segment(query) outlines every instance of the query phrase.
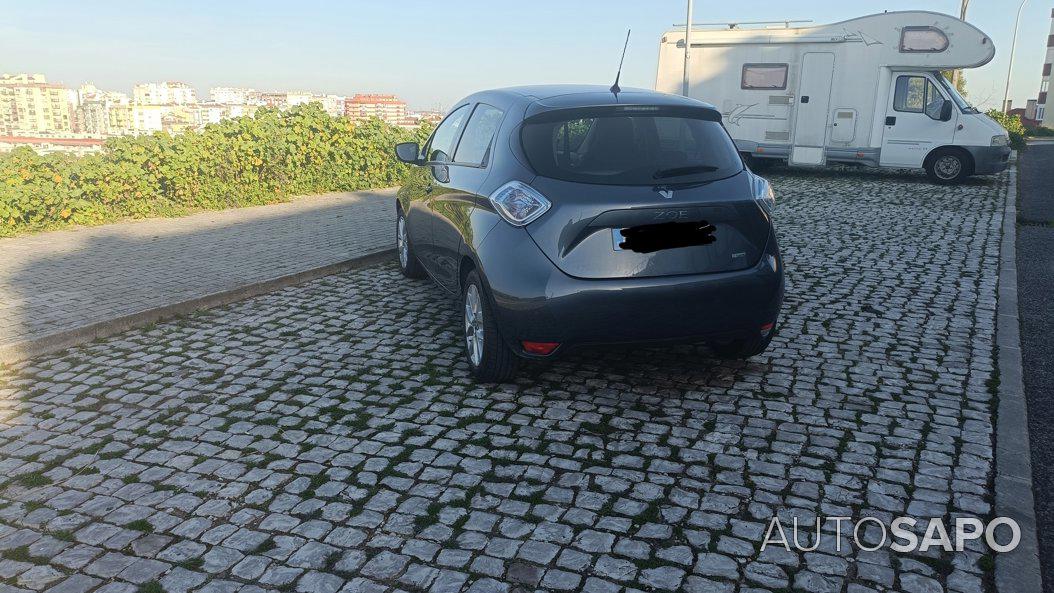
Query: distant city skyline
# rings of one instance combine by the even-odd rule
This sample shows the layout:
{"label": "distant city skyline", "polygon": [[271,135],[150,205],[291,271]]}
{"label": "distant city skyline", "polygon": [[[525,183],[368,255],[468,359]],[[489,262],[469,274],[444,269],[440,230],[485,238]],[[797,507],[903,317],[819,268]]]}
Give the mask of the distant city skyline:
{"label": "distant city skyline", "polygon": [[[613,77],[626,28],[634,29],[622,77],[623,86],[653,87],[659,36],[684,20],[685,0],[662,0],[646,3],[617,0],[571,3],[546,0],[505,5],[479,0],[451,0],[441,5],[422,1],[333,3],[309,0],[293,4],[268,0],[250,3],[186,0],[177,6],[118,0],[102,3],[47,1],[10,6],[0,27],[0,72],[40,72],[72,89],[88,81],[102,89],[125,90],[142,81],[178,81],[188,83],[203,97],[211,87],[226,86],[273,90],[305,90],[321,94],[392,93],[404,98],[412,110],[446,108],[460,97],[482,88],[545,82],[608,83]],[[958,14],[959,0],[892,0],[864,5],[829,0],[802,0],[791,5],[777,0],[730,4],[695,0],[695,22],[806,19],[829,23],[879,11],[919,9]],[[998,107],[1002,98],[1016,3],[1003,0],[972,0],[967,20],[990,35],[998,51],[990,65],[965,71],[969,99],[981,107]],[[1022,16],[1010,96],[1017,107],[1038,95],[1052,5],[1032,0]]]}
{"label": "distant city skyline", "polygon": [[305,91],[264,91],[241,87],[211,87],[206,98],[189,84],[179,81],[152,81],[136,83],[129,93],[114,89],[101,88],[89,81],[73,88],[51,80],[43,73],[0,73],[0,154],[26,145],[42,153],[69,152],[84,154],[101,151],[106,137],[162,133],[179,134],[193,130],[199,131],[228,119],[254,115],[260,108],[274,108],[284,111],[315,102],[330,116],[361,122],[375,118],[391,126],[414,129],[427,121],[438,121],[441,116],[437,112],[411,111],[403,100],[392,94],[357,94],[346,96]]}

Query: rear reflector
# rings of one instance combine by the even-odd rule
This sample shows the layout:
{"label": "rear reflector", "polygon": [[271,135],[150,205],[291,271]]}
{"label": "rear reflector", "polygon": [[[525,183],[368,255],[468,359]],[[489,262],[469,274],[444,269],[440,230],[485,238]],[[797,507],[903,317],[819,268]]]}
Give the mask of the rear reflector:
{"label": "rear reflector", "polygon": [[771,331],[774,326],[774,323],[768,323],[761,326],[760,331],[763,334],[768,332]]}
{"label": "rear reflector", "polygon": [[561,344],[553,342],[542,342],[522,341],[521,343],[524,351],[530,354],[546,356],[552,353]]}

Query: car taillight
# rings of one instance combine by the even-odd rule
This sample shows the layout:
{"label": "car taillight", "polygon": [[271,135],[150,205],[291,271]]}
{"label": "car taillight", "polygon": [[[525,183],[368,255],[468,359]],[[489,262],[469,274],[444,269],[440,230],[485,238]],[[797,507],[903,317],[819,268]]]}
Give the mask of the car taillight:
{"label": "car taillight", "polygon": [[775,195],[770,183],[766,179],[754,175],[752,181],[752,187],[754,198],[762,208],[767,215],[771,215],[773,209],[775,205]]}
{"label": "car taillight", "polygon": [[525,226],[542,215],[551,207],[550,201],[528,185],[518,181],[512,181],[502,186],[490,195],[489,199],[497,211],[506,221],[515,226]]}

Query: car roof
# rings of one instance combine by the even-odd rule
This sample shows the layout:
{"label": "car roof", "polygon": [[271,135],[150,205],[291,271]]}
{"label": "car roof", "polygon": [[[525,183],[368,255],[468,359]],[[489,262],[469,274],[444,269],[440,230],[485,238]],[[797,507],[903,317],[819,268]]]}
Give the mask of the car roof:
{"label": "car roof", "polygon": [[691,98],[647,89],[633,88],[623,88],[618,94],[611,92],[610,88],[602,85],[563,84],[508,87],[484,91],[468,96],[463,102],[490,101],[507,104],[512,103],[526,104],[525,118],[549,110],[612,105],[639,105],[688,107],[703,108],[717,111],[713,105]]}

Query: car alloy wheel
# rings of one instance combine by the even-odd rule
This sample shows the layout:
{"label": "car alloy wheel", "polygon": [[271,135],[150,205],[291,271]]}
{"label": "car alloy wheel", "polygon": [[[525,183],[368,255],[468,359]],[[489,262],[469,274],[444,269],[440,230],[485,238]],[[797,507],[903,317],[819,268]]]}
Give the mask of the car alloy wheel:
{"label": "car alloy wheel", "polygon": [[409,248],[407,240],[406,227],[405,219],[401,214],[398,216],[397,227],[397,245],[400,264],[404,270],[407,266],[409,259]]}
{"label": "car alloy wheel", "polygon": [[425,272],[419,261],[414,253],[409,237],[406,219],[400,208],[397,212],[396,244],[398,255],[399,267],[404,276],[411,278],[421,278],[425,276]]}
{"label": "car alloy wheel", "polygon": [[464,303],[464,315],[466,347],[468,356],[473,366],[477,367],[482,363],[484,344],[484,314],[480,295],[476,285],[472,283],[467,290]]}
{"label": "car alloy wheel", "polygon": [[496,315],[491,314],[492,307],[488,292],[478,272],[474,270],[467,274],[463,283],[462,300],[465,333],[464,344],[471,375],[477,380],[483,382],[502,382],[511,379],[515,374],[518,364],[518,358],[506,344],[496,324]]}

